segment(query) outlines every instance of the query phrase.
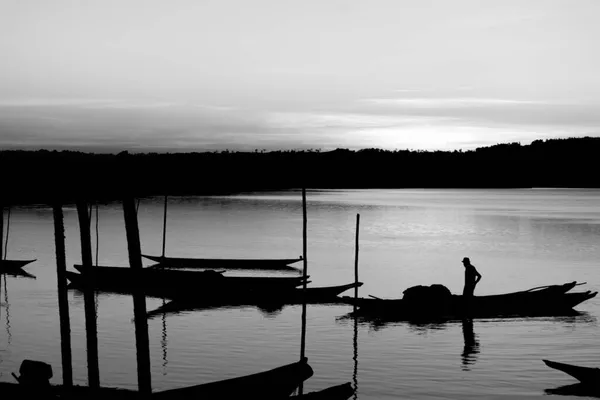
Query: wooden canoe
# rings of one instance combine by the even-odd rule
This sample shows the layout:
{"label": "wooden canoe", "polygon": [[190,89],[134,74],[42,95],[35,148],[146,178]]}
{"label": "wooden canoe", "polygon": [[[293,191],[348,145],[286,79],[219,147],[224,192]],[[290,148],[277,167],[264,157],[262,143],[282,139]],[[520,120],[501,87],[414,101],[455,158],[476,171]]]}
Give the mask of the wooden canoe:
{"label": "wooden canoe", "polygon": [[296,259],[230,259],[208,258],[184,258],[155,256],[142,254],[142,256],[163,266],[170,268],[208,269],[254,270],[291,271],[300,271],[290,265],[302,260],[302,256]]}
{"label": "wooden canoe", "polygon": [[0,260],[0,273],[7,273],[21,270],[24,266],[33,262],[37,260],[35,259],[31,260]]}
{"label": "wooden canoe", "polygon": [[[267,371],[245,376],[181,388],[152,393],[150,399],[165,400],[188,399],[217,399],[242,398],[256,398],[272,400],[288,399],[300,384],[313,375],[313,370],[305,359]],[[2,398],[19,400],[31,396],[35,398],[86,399],[149,399],[135,391],[104,387],[95,389],[83,386],[66,387],[61,385],[55,385],[44,387],[30,387],[23,384],[0,382]]]}
{"label": "wooden canoe", "polygon": [[219,272],[210,270],[204,271],[186,271],[166,269],[150,269],[146,268],[139,270],[123,267],[99,266],[86,267],[75,263],[74,268],[81,273],[88,274],[98,283],[105,284],[118,284],[122,286],[140,285],[159,288],[170,287],[182,288],[189,287],[201,288],[219,286],[225,286],[234,288],[249,287],[286,287],[291,288],[299,286],[304,282],[305,278],[301,276],[287,277],[224,276]]}
{"label": "wooden canoe", "polygon": [[226,308],[252,306],[264,307],[269,306],[282,307],[289,304],[301,304],[306,301],[307,304],[345,304],[338,295],[349,289],[362,286],[362,282],[343,285],[323,287],[306,288],[305,294],[302,288],[296,288],[290,291],[281,292],[276,294],[264,293],[250,293],[235,295],[225,299],[220,299],[212,297],[203,298],[197,295],[191,299],[179,296],[160,307],[147,313],[147,317],[150,318],[165,314],[175,314],[187,311],[195,311],[222,308]]}
{"label": "wooden canoe", "polygon": [[557,362],[546,360],[542,361],[549,367],[558,370],[567,374],[573,377],[583,383],[587,385],[591,384],[596,385],[600,388],[600,369],[596,368],[579,366]]}
{"label": "wooden canoe", "polygon": [[343,297],[347,303],[358,307],[356,316],[375,318],[385,318],[401,320],[440,319],[459,319],[464,317],[475,318],[560,315],[564,313],[573,312],[573,307],[596,296],[597,292],[592,291],[568,293],[567,292],[576,286],[578,282],[571,282],[561,285],[554,285],[517,292],[496,295],[482,296],[475,296],[467,302],[461,295],[451,295],[447,298],[441,299],[424,299],[420,300],[364,298],[355,299],[351,297]]}
{"label": "wooden canoe", "polygon": [[300,361],[260,373],[234,378],[188,387],[174,389],[153,393],[152,399],[163,399],[167,400],[178,399],[227,399],[240,398],[281,399],[288,398],[300,384],[312,376],[313,371],[305,358]]}

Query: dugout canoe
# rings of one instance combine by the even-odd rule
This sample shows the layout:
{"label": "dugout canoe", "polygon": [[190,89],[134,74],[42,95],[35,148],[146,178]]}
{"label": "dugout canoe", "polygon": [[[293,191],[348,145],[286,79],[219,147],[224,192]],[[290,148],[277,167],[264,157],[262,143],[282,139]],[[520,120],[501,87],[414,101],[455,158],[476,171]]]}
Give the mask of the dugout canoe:
{"label": "dugout canoe", "polygon": [[302,257],[294,259],[231,259],[209,258],[184,258],[155,256],[142,254],[143,257],[155,262],[162,266],[169,268],[204,269],[248,270],[290,271],[300,271],[290,265],[301,261]]}

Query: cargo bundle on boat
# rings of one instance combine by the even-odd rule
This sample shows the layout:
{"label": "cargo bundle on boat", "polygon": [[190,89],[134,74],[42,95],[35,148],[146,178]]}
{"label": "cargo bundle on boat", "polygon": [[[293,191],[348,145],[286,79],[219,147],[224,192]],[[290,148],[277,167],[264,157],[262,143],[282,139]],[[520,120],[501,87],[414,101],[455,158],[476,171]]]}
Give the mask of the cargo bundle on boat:
{"label": "cargo bundle on boat", "polygon": [[538,316],[561,315],[572,313],[575,306],[596,296],[597,292],[568,292],[579,284],[575,281],[569,283],[539,287],[517,292],[466,298],[460,295],[453,295],[444,285],[418,286],[407,289],[404,293],[404,297],[400,299],[360,298],[343,297],[346,302],[358,307],[355,315],[360,317],[401,320],[480,318],[522,316]]}

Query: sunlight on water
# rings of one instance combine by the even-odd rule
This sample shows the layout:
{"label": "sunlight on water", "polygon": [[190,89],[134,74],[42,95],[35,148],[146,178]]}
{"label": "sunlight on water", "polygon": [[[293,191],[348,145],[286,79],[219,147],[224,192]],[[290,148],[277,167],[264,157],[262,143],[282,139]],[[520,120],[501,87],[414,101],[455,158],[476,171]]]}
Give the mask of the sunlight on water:
{"label": "sunlight on water", "polygon": [[[308,191],[308,262],[312,285],[321,286],[349,283],[354,279],[354,246],[356,214],[360,212],[360,296],[401,297],[406,287],[442,283],[455,293],[462,292],[463,276],[462,258],[468,256],[483,276],[475,294],[495,294],[572,281],[588,282],[581,288],[594,291],[600,289],[600,190],[337,190],[333,191]],[[417,325],[400,322],[385,324],[361,322],[354,337],[354,320],[342,318],[352,309],[347,306],[308,306],[306,352],[315,374],[305,384],[305,393],[356,379],[359,399],[432,398],[446,399],[515,398],[540,398],[546,389],[574,383],[573,379],[543,365],[542,358],[590,366],[600,366],[597,317],[600,310],[600,299],[594,297],[576,308],[584,313],[578,317],[476,320],[471,324],[459,322]],[[300,353],[301,306],[291,306],[280,310],[238,309],[191,311],[149,319],[149,330],[153,389],[160,390],[191,385],[265,370],[297,360]],[[236,196],[169,198],[166,244],[166,255],[176,257],[295,258],[302,254],[302,208],[300,191],[250,193]],[[38,279],[8,278],[2,287],[0,317],[0,381],[10,381],[25,357],[50,363],[54,371],[53,383],[61,382],[60,337],[58,319],[52,209],[45,207],[13,208],[7,258],[38,260],[24,268]],[[101,384],[135,389],[137,385],[132,297],[102,294],[98,296],[98,331]],[[129,266],[121,204],[102,204],[99,213],[99,265]],[[163,198],[141,199],[138,216],[143,254],[161,255],[162,246]],[[69,299],[75,382],[83,385],[87,382],[84,306],[82,293],[69,291]],[[81,262],[76,208],[64,206],[68,267]],[[162,306],[162,300],[148,298],[147,310]]]}

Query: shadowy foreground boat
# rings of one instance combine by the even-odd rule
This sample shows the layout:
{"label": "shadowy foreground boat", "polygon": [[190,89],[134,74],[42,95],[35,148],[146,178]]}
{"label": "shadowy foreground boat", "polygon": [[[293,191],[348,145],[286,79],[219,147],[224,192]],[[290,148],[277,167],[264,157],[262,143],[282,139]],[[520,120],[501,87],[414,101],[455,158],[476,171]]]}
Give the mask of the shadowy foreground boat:
{"label": "shadowy foreground boat", "polygon": [[146,269],[137,270],[128,268],[101,266],[85,267],[81,265],[74,265],[80,274],[68,272],[67,277],[73,285],[101,290],[130,293],[136,290],[141,291],[147,295],[160,297],[171,298],[184,295],[204,298],[208,296],[228,296],[235,293],[261,292],[272,294],[282,291],[292,289],[302,284],[309,277],[249,277],[223,276],[221,272],[213,271],[186,271],[163,269]]}
{"label": "shadowy foreground boat", "polygon": [[540,287],[518,292],[485,296],[477,296],[467,299],[460,295],[453,295],[444,285],[419,286],[405,290],[403,299],[358,298],[346,297],[342,298],[349,304],[355,305],[359,308],[352,315],[359,317],[400,320],[416,320],[482,318],[525,316],[543,316],[564,315],[574,312],[573,308],[579,304],[596,296],[597,292],[586,291],[582,292],[567,293],[576,286],[581,285],[574,281],[569,283]]}
{"label": "shadowy foreground boat", "polygon": [[308,303],[306,304],[344,304],[339,295],[347,290],[362,286],[362,282],[343,285],[322,287],[306,288],[306,292],[301,288],[295,288],[284,291],[280,291],[275,295],[268,293],[261,292],[241,293],[234,293],[230,296],[226,297],[208,296],[204,297],[196,295],[195,298],[188,298],[181,296],[152,311],[148,312],[147,317],[152,318],[159,315],[168,314],[175,314],[187,311],[202,310],[226,307],[255,306],[264,307],[268,309],[279,308],[285,305]]}
{"label": "shadowy foreground boat", "polygon": [[301,261],[302,257],[295,259],[228,259],[206,258],[182,258],[146,255],[142,254],[142,256],[163,266],[170,268],[207,269],[222,269],[245,270],[260,270],[283,271],[300,271],[290,265]]}
{"label": "shadowy foreground boat", "polygon": [[95,389],[81,386],[67,387],[60,385],[50,385],[49,381],[52,376],[52,371],[50,365],[35,361],[25,360],[21,366],[21,376],[14,375],[19,384],[0,382],[0,391],[3,399],[21,399],[29,397],[51,399],[78,399],[82,398],[91,399],[143,399],[147,398],[160,400],[183,399],[213,399],[256,398],[272,400],[281,400],[290,398],[308,400],[346,400],[354,394],[354,390],[349,382],[319,391],[297,396],[290,397],[300,384],[313,375],[313,371],[306,358],[301,359],[303,360],[267,371],[250,375],[182,388],[167,390],[153,393],[149,396],[145,396],[135,391],[113,388],[103,388]]}

